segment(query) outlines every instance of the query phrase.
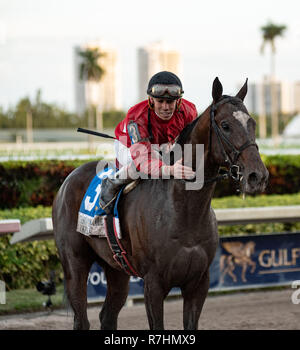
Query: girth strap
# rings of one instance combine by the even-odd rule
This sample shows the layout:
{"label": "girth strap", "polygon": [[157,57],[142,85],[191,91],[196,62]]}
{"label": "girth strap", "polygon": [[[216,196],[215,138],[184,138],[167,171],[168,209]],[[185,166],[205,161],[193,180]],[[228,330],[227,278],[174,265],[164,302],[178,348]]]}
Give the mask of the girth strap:
{"label": "girth strap", "polygon": [[116,230],[114,226],[114,219],[113,215],[107,215],[106,220],[107,239],[110,247],[112,251],[114,260],[118,263],[118,264],[128,275],[132,275],[138,277],[140,276],[138,274],[131,265],[127,258],[126,253],[115,233]]}

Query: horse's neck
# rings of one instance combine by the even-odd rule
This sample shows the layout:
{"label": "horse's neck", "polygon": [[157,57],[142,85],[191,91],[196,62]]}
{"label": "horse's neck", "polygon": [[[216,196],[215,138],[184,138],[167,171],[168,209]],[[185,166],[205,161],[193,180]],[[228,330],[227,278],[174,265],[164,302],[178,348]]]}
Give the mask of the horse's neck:
{"label": "horse's neck", "polygon": [[194,147],[192,154],[192,159],[186,161],[191,163],[193,169],[196,169],[196,163],[197,165],[196,158],[197,154],[195,150],[195,146],[200,144],[204,144],[204,173],[205,179],[214,178],[217,174],[219,169],[219,165],[214,162],[212,151],[213,146],[211,143],[210,117],[210,107],[208,107],[203,113],[192,131],[186,143],[192,144]]}
{"label": "horse's neck", "polygon": [[[204,145],[204,180],[212,179],[218,175],[219,166],[214,161],[210,144],[210,124],[209,107],[201,116],[188,137],[185,142],[185,144],[191,144],[194,150],[184,158],[184,164],[188,166],[192,166],[195,171],[197,168],[197,164],[196,157],[202,156],[196,153],[196,145]],[[191,213],[198,213],[205,216],[210,209],[211,203],[211,198],[212,198],[216,183],[214,182],[204,184],[200,189],[188,191],[188,195],[180,199],[183,201],[180,205],[186,205]],[[179,188],[179,193],[183,189]],[[185,186],[187,186],[186,182]]]}

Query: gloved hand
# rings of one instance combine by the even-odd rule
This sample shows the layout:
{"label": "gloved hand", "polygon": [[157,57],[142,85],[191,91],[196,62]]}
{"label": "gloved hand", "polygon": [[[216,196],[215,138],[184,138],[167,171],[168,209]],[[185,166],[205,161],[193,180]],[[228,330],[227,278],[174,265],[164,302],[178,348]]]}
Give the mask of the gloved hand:
{"label": "gloved hand", "polygon": [[170,178],[170,176],[172,176],[177,179],[190,179],[194,178],[196,174],[195,171],[193,171],[191,167],[185,166],[182,163],[182,157],[181,159],[177,161],[174,165],[169,166],[165,165],[161,167],[162,175],[163,178]]}

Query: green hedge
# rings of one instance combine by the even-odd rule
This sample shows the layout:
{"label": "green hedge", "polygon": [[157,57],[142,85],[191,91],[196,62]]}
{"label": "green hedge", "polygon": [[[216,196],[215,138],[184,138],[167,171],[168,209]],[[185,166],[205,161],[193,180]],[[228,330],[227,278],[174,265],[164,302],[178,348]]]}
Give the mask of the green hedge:
{"label": "green hedge", "polygon": [[[0,279],[5,281],[8,289],[28,288],[34,287],[37,282],[49,277],[50,270],[55,270],[58,276],[62,279],[63,275],[54,240],[38,241],[22,243],[18,243],[14,245],[8,244],[12,234],[0,238]],[[244,200],[238,196],[213,199],[212,203],[213,209],[227,208],[269,206],[280,205],[300,205],[300,193],[291,195],[262,195],[254,197],[247,196]],[[219,226],[219,235],[227,235],[248,234],[293,231],[300,231],[300,223],[269,223],[267,224],[255,224],[228,226]],[[32,208],[23,208],[0,211],[0,219],[20,219],[22,224],[33,219],[45,217],[51,217],[51,207],[45,207],[40,206]]]}
{"label": "green hedge", "polygon": [[[47,206],[52,205],[54,197],[67,175],[74,169],[89,160],[63,161],[53,160],[47,161],[43,161],[17,162],[13,161],[0,163],[0,209],[28,206],[32,206],[43,205]],[[291,156],[262,156],[270,174],[269,183],[266,189],[266,194],[274,194],[295,193],[300,192],[300,155],[295,155]],[[214,198],[236,195],[236,184],[231,181],[223,181],[217,184]]]}
{"label": "green hedge", "polygon": [[0,209],[29,206],[43,205],[48,206],[52,205],[55,196],[62,183],[73,169],[88,161],[74,161],[44,160],[42,161],[16,161],[2,162],[0,165]]}
{"label": "green hedge", "polygon": [[[5,281],[7,289],[13,289],[34,287],[38,281],[48,279],[50,270],[55,270],[62,279],[62,269],[58,258],[57,251],[54,240],[28,242],[12,245],[8,242],[12,236],[12,234],[0,238],[0,279]],[[23,208],[8,210],[4,210],[0,211],[0,220],[5,219],[20,219],[22,224],[33,219],[45,217],[51,217],[51,207],[44,207],[40,206],[35,208]]]}
{"label": "green hedge", "polygon": [[285,155],[277,156],[263,156],[262,158],[270,174],[269,183],[265,193],[269,194],[275,194],[295,193],[300,191],[300,155]]}

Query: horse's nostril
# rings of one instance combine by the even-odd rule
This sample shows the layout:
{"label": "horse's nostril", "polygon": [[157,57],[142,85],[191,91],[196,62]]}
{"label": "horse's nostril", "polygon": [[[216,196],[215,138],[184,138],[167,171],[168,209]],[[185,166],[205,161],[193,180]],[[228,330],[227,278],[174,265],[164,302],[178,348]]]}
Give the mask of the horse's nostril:
{"label": "horse's nostril", "polygon": [[253,172],[249,174],[248,179],[248,183],[252,185],[253,185],[257,184],[259,179],[257,173]]}

